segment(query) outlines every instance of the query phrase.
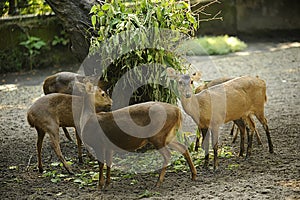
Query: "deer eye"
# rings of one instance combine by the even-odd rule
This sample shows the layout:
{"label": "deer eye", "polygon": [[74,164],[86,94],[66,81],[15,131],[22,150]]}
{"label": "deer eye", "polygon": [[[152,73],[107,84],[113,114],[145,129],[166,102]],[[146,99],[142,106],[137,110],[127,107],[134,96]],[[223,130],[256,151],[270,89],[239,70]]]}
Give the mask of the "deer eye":
{"label": "deer eye", "polygon": [[193,84],[193,80],[192,79],[190,83]]}

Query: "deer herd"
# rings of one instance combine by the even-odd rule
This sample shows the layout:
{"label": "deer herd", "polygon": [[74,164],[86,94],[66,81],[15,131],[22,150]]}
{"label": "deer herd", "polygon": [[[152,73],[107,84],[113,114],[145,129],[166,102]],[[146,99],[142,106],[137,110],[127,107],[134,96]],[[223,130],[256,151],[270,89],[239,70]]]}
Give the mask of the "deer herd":
{"label": "deer herd", "polygon": [[[27,119],[30,126],[35,128],[37,132],[37,155],[39,172],[43,173],[42,156],[42,145],[45,134],[49,134],[53,149],[67,171],[72,174],[73,172],[61,152],[59,138],[59,127],[63,129],[66,137],[71,140],[67,127],[74,127],[77,144],[79,162],[82,162],[82,143],[99,164],[99,173],[98,188],[101,189],[111,183],[110,174],[113,152],[126,151],[135,151],[150,143],[163,156],[163,165],[155,186],[159,186],[163,181],[171,155],[170,149],[180,152],[184,157],[190,169],[192,180],[196,180],[197,172],[187,147],[176,140],[176,133],[180,129],[182,121],[182,112],[177,106],[161,102],[148,102],[136,104],[110,111],[113,102],[109,96],[104,90],[103,85],[95,76],[85,76],[70,72],[61,72],[50,76],[44,80],[43,89],[45,95],[36,100],[27,112]],[[209,148],[210,138],[213,151],[213,167],[215,171],[218,167],[218,151],[219,129],[222,124],[233,121],[240,133],[240,149],[239,156],[243,156],[245,149],[245,136],[247,135],[246,159],[251,156],[253,135],[255,134],[260,145],[262,142],[253,119],[254,115],[264,128],[268,142],[269,152],[273,154],[273,147],[267,122],[264,113],[264,106],[267,99],[266,94],[266,82],[258,77],[244,76],[229,79],[225,77],[213,80],[196,88],[194,93],[193,82],[200,81],[201,73],[197,72],[192,75],[178,73],[172,68],[166,68],[166,74],[169,79],[176,81],[178,91],[183,109],[195,122],[202,136],[202,147],[205,153],[204,162],[204,168],[208,168],[209,162]],[[200,138],[196,136],[195,151],[199,148]],[[106,181],[103,174],[104,165],[106,163]]]}

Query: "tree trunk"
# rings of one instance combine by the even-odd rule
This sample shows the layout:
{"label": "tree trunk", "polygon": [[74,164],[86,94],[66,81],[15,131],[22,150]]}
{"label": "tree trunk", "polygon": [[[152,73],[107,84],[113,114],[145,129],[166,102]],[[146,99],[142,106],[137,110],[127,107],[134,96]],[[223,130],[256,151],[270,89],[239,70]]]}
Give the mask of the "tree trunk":
{"label": "tree trunk", "polygon": [[92,26],[91,23],[89,13],[92,6],[97,3],[95,0],[45,0],[50,6],[57,16],[62,22],[66,31],[70,34],[71,48],[72,51],[78,59],[79,62],[82,62],[88,54],[90,44],[89,39],[90,41],[91,33],[87,30]]}
{"label": "tree trunk", "polygon": [[17,0],[9,0],[9,8],[8,15],[18,15],[19,13],[17,5]]}

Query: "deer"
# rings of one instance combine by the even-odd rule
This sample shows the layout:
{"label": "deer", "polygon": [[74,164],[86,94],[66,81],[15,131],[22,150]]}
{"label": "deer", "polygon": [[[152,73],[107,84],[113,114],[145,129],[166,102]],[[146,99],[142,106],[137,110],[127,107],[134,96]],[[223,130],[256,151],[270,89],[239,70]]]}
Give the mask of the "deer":
{"label": "deer", "polygon": [[[94,103],[94,86],[90,83],[86,83],[86,92],[83,97],[84,101],[80,118],[81,136],[84,144],[93,151],[98,160],[99,166],[99,171],[98,190],[108,186],[111,182],[110,173],[111,169],[113,152],[123,152],[134,151],[144,146],[149,143],[153,145],[159,152],[162,156],[164,160],[161,171],[155,186],[159,187],[163,181],[166,171],[167,166],[171,156],[169,148],[173,149],[181,153],[184,157],[189,166],[192,176],[192,180],[195,180],[197,172],[195,168],[187,148],[176,140],[176,130],[180,129],[182,120],[182,115],[180,110],[177,106],[161,102],[148,102],[136,104],[108,112],[95,112]],[[103,174],[104,164],[106,164],[106,182]]]}
{"label": "deer", "polygon": [[84,81],[97,82],[98,86],[99,87],[103,90],[106,91],[110,86],[108,82],[101,80],[100,80],[98,76],[85,76],[77,73],[69,72],[59,72],[57,73],[49,76],[45,78],[43,85],[43,89],[45,96],[46,94],[55,93],[61,93],[73,95],[77,92],[81,93],[79,92],[81,91],[76,91],[77,89],[78,88],[74,87],[75,82],[78,82],[83,83]]}
{"label": "deer", "polygon": [[[198,86],[195,90],[195,94],[199,93],[204,90],[219,84],[229,81],[233,79],[232,77],[222,77],[206,82],[205,84]],[[249,131],[250,131],[248,127],[249,126],[255,134],[259,145],[263,145],[262,144],[261,138],[256,128],[255,122],[253,120],[250,116],[248,117],[249,123],[251,125],[246,126],[247,132],[249,138]],[[234,123],[232,127],[230,135],[233,135],[233,138],[232,143],[236,143],[235,142],[237,138],[238,131],[237,130],[235,134],[233,134],[234,132],[235,126],[239,126],[238,125]],[[195,151],[198,151],[199,145],[199,137],[197,134],[195,145]],[[240,149],[239,156],[243,156],[244,144],[241,143],[240,145]],[[201,76],[201,73],[197,72],[198,73],[194,73],[193,76]],[[241,133],[241,137],[245,137],[242,135],[242,131]],[[242,138],[241,141],[244,141],[244,138]],[[245,121],[244,124],[247,124]]]}
{"label": "deer", "polygon": [[[192,87],[193,81],[198,81],[200,76],[194,76],[192,77],[188,74],[179,74],[172,68],[167,68],[166,71],[168,77],[177,82],[177,87],[180,94],[180,100],[184,110],[187,114],[191,116],[201,132],[203,138],[202,147],[205,151],[205,155],[203,167],[207,169],[209,162],[209,138],[210,134],[214,153],[213,168],[215,172],[218,168],[218,149],[219,127],[223,124],[232,121],[237,122],[242,133],[244,136],[245,130],[245,125],[243,121],[250,123],[247,119],[250,114],[255,116],[263,126],[267,136],[270,154],[274,152],[268,125],[267,120],[264,114],[264,105],[267,99],[266,92],[266,85],[265,81],[257,77],[246,76],[238,77],[223,83],[209,88],[197,94],[193,94]],[[252,139],[253,133],[251,130],[246,154],[246,158],[250,158],[252,147]]]}
{"label": "deer", "polygon": [[[80,93],[79,92],[75,86],[75,82],[81,82],[89,80],[89,81],[94,82],[98,81],[98,86],[101,88],[105,91],[108,89],[109,85],[107,82],[98,80],[99,76],[86,76],[71,72],[59,72],[57,73],[49,76],[45,78],[43,85],[43,90],[45,95],[53,93],[60,93],[73,95],[77,95]],[[66,137],[68,138],[68,140],[72,141],[72,139],[66,127],[62,127]],[[107,111],[111,109],[107,107]]]}
{"label": "deer", "polygon": [[[52,146],[57,156],[63,164],[64,168],[71,174],[73,173],[62,154],[59,143],[59,127],[74,127],[78,128],[80,114],[83,101],[82,97],[66,94],[57,93],[53,93],[41,97],[33,103],[27,112],[27,120],[30,126],[35,128],[38,134],[37,141],[37,146],[38,168],[40,173],[43,173],[42,159],[41,155],[42,147],[43,140],[46,133],[49,134]],[[112,101],[110,97],[102,90],[99,88],[94,95],[95,100],[93,106],[101,111],[111,107]],[[78,150],[78,154],[79,162],[82,162],[82,148],[81,150],[82,142],[77,132],[76,135]]]}

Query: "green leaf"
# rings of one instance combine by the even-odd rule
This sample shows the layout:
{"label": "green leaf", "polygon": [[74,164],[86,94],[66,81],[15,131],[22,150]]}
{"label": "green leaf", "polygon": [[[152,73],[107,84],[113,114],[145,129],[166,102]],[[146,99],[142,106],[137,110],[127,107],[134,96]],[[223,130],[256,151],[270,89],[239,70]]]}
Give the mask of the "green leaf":
{"label": "green leaf", "polygon": [[97,181],[99,178],[99,173],[94,173],[92,176],[92,181]]}
{"label": "green leaf", "polygon": [[102,5],[101,9],[104,11],[107,11],[111,6],[111,4],[107,4],[109,3]]}
{"label": "green leaf", "polygon": [[157,9],[156,12],[158,22],[159,21],[163,21],[162,16],[162,10],[161,9]]}
{"label": "green leaf", "polygon": [[196,20],[194,16],[193,17],[191,13],[186,13],[186,16],[189,22],[194,23],[192,24],[196,23]]}
{"label": "green leaf", "polygon": [[125,174],[121,177],[127,179],[134,177],[133,176],[135,175],[131,174]]}
{"label": "green leaf", "polygon": [[138,196],[139,199],[146,198],[153,196],[157,195],[156,196],[160,195],[160,193],[158,192],[152,192],[148,190],[145,190],[143,193]]}
{"label": "green leaf", "polygon": [[90,14],[95,13],[96,13],[98,9],[98,5],[93,5],[90,11]]}
{"label": "green leaf", "polygon": [[179,9],[188,9],[189,8],[189,4],[185,2],[181,1],[180,3],[176,4],[176,8]]}
{"label": "green leaf", "polygon": [[43,175],[41,176],[46,177],[55,177],[55,176],[57,172],[58,171],[55,170],[51,171],[43,173]]}
{"label": "green leaf", "polygon": [[62,178],[69,176],[66,174],[58,174],[57,177]]}
{"label": "green leaf", "polygon": [[18,169],[18,166],[9,166],[9,169],[12,170]]}
{"label": "green leaf", "polygon": [[53,46],[57,45],[59,42],[58,40],[53,40],[51,44]]}
{"label": "green leaf", "polygon": [[84,181],[80,179],[76,178],[78,179],[76,179],[72,182],[77,183],[81,183],[79,184],[84,183]]}
{"label": "green leaf", "polygon": [[92,15],[91,19],[92,25],[95,29],[96,23],[96,15]]}
{"label": "green leaf", "polygon": [[138,181],[134,179],[134,181],[133,179],[130,183],[130,185],[134,185],[138,183]]}
{"label": "green leaf", "polygon": [[151,197],[152,195],[152,193],[150,191],[146,190],[142,193],[142,194],[138,196],[139,199],[144,198]]}
{"label": "green leaf", "polygon": [[33,47],[37,49],[42,49],[40,48],[44,46],[47,44],[43,41],[37,41],[37,42],[33,44]]}
{"label": "green leaf", "polygon": [[58,162],[54,162],[49,165],[56,167],[60,165],[62,163]]}
{"label": "green leaf", "polygon": [[52,177],[51,182],[56,183],[57,183],[61,181],[60,178],[53,178]]}
{"label": "green leaf", "polygon": [[24,46],[28,44],[28,41],[22,41],[24,42],[20,42],[19,44]]}
{"label": "green leaf", "polygon": [[102,11],[99,11],[97,14],[98,17],[101,17],[105,15],[106,14]]}

